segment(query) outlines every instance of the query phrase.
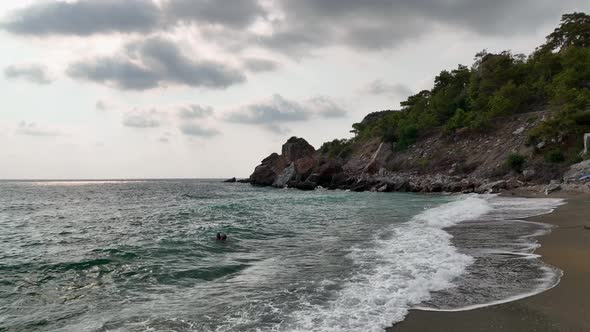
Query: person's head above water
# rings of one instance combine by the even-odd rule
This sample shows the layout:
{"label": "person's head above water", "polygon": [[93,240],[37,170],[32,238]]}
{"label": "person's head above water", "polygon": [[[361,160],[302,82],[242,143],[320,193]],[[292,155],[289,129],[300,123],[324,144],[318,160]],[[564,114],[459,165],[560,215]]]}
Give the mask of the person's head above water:
{"label": "person's head above water", "polygon": [[227,235],[225,234],[223,234],[221,240],[223,241],[227,240]]}
{"label": "person's head above water", "polygon": [[216,236],[217,240],[221,240],[222,236],[221,237],[221,233],[218,232]]}

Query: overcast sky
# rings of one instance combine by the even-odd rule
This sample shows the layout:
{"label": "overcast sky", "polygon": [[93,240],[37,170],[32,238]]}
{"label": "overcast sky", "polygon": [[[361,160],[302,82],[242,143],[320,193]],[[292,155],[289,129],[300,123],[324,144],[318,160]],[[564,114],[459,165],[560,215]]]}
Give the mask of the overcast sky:
{"label": "overcast sky", "polygon": [[492,52],[510,49],[517,53],[530,53],[558,23],[561,14],[590,8],[588,0],[212,0],[94,0],[60,1],[11,0],[0,2],[0,165],[0,178],[168,178],[247,177],[260,161],[293,135],[303,137],[317,148],[326,140],[349,137],[350,126],[374,110],[397,109],[406,96],[432,86],[433,77],[442,70],[471,64],[474,54],[485,48]]}

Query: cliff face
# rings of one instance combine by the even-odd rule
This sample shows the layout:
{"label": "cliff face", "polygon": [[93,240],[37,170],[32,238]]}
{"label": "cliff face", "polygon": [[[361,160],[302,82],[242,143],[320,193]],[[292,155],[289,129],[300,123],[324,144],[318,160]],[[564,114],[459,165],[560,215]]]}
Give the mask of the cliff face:
{"label": "cliff face", "polygon": [[[350,143],[348,153],[331,154],[326,147],[316,150],[305,139],[293,137],[283,145],[281,156],[275,153],[264,159],[251,176],[250,181],[253,185],[296,188],[304,190],[313,190],[319,186],[331,189],[347,189],[355,191],[468,192],[493,192],[527,185],[548,183],[552,180],[561,180],[568,167],[567,163],[548,163],[536,152],[543,148],[542,144],[534,146],[527,145],[528,132],[549,117],[549,111],[538,111],[498,119],[492,128],[481,132],[464,131],[448,134],[439,129],[420,136],[414,145],[402,151],[396,151],[395,145],[376,138]],[[525,161],[518,167],[511,167],[507,162],[511,155],[522,156]],[[585,171],[578,171],[578,175]]]}

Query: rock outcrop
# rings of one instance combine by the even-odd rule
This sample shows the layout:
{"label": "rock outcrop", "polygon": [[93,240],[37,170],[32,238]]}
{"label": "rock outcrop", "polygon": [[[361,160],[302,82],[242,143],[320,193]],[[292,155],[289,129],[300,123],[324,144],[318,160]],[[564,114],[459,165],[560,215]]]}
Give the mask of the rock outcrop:
{"label": "rock outcrop", "polygon": [[564,181],[568,182],[569,181],[578,181],[583,180],[587,177],[590,178],[590,160],[585,160],[585,161],[572,165],[565,173],[563,177]]}
{"label": "rock outcrop", "polygon": [[316,152],[314,147],[312,146],[303,138],[291,137],[282,147],[282,156],[289,162],[294,162],[302,158],[311,157]]}
{"label": "rock outcrop", "polygon": [[294,186],[298,183],[304,183],[311,174],[313,169],[317,166],[317,159],[315,158],[316,150],[304,138],[291,137],[282,147],[282,154],[280,155],[273,153],[269,157],[265,158],[250,177],[250,183],[259,186],[272,186],[277,187]]}
{"label": "rock outcrop", "polygon": [[260,165],[256,167],[254,173],[250,177],[250,184],[257,186],[271,186],[275,181],[278,176],[284,169],[288,164],[286,157],[281,156],[276,153],[273,153],[262,161]]}
{"label": "rock outcrop", "polygon": [[[287,187],[305,190],[312,190],[318,187],[356,191],[449,192],[476,193],[495,193],[520,187],[528,187],[540,185],[543,190],[551,179],[563,178],[562,188],[576,187],[590,191],[590,160],[572,166],[566,171],[567,164],[546,163],[543,158],[543,146],[529,144],[528,133],[545,119],[548,111],[538,111],[510,117],[496,123],[494,130],[476,132],[458,131],[451,135],[440,130],[426,133],[416,139],[415,143],[403,149],[397,149],[395,144],[375,137],[350,141],[343,140],[330,142],[317,150],[302,138],[292,137],[282,146],[281,154],[273,153],[258,165],[249,179],[251,184],[259,186]],[[510,166],[508,162],[510,155],[520,155],[525,161],[521,171]],[[391,112],[387,111],[369,114],[362,122],[372,122]],[[557,187],[555,183],[547,189],[552,192]]]}

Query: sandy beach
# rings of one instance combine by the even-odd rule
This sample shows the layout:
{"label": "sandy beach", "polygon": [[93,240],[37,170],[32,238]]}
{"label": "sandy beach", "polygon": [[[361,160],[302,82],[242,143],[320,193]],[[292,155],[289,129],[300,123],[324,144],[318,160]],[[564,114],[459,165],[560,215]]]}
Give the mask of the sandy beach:
{"label": "sandy beach", "polygon": [[[530,220],[557,225],[550,234],[539,238],[541,246],[536,252],[542,256],[542,260],[563,270],[564,274],[559,285],[543,293],[516,301],[469,311],[457,312],[433,312],[413,310],[404,321],[386,331],[562,331],[590,331],[590,230],[584,230],[583,225],[590,225],[590,195],[561,192],[548,196],[565,198],[567,203],[550,214],[532,218]],[[535,192],[519,191],[506,194],[528,197],[548,197]]]}

